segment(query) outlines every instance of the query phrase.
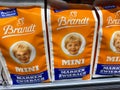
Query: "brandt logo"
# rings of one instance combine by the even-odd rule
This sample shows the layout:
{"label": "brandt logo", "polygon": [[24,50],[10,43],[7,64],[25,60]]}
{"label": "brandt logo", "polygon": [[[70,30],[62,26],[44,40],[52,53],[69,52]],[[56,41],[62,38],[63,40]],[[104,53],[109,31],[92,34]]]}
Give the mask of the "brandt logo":
{"label": "brandt logo", "polygon": [[4,33],[2,34],[4,34],[2,38],[4,38],[16,36],[21,36],[30,34],[34,33],[36,28],[36,24],[32,23],[28,24],[30,25],[25,25],[25,21],[24,17],[22,17],[18,19],[16,24],[18,24],[16,26],[12,25],[7,25],[3,27],[3,29]]}
{"label": "brandt logo", "polygon": [[114,26],[120,26],[120,10],[115,13],[114,17],[110,16],[107,18],[108,24],[106,27],[108,28]]}
{"label": "brandt logo", "polygon": [[120,10],[116,12],[116,18],[120,18]]}
{"label": "brandt logo", "polygon": [[71,17],[77,17],[77,12],[75,11],[71,11],[70,14]]}
{"label": "brandt logo", "polygon": [[58,18],[58,25],[57,30],[60,30],[66,28],[72,28],[76,27],[85,26],[89,24],[89,17],[80,17],[77,11],[72,11],[68,14],[70,15],[66,17],[67,16],[62,16]]}
{"label": "brandt logo", "polygon": [[17,25],[19,26],[23,26],[24,24],[24,17],[20,18],[19,17]]}

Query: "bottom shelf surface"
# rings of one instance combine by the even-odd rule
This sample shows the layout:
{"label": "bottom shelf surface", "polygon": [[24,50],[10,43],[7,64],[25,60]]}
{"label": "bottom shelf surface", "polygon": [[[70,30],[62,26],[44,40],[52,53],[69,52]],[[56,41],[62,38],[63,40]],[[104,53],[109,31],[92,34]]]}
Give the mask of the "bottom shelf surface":
{"label": "bottom shelf surface", "polygon": [[[28,90],[33,89],[39,89],[39,90],[44,88],[45,89],[49,90],[47,88],[51,89],[54,88],[69,87],[75,86],[78,87],[86,87],[90,86],[94,85],[92,86],[97,85],[106,85],[104,84],[108,85],[106,84],[111,85],[117,83],[118,84],[119,83],[120,85],[120,77],[116,77],[114,78],[98,78],[90,80],[80,81],[82,80],[65,80],[57,81],[50,83],[46,83],[32,84],[19,85],[5,86],[0,86],[0,90],[10,90],[8,89],[14,90],[19,89],[17,90],[30,89]],[[82,89],[78,89],[76,90],[80,90]],[[56,90],[55,88],[54,90]],[[67,90],[66,88],[65,90]]]}

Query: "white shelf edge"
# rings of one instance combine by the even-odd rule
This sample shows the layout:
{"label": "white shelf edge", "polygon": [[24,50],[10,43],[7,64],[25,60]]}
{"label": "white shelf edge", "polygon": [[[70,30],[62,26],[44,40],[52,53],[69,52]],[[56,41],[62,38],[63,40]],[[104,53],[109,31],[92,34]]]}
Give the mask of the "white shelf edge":
{"label": "white shelf edge", "polygon": [[45,83],[33,84],[19,85],[5,86],[7,87],[3,86],[0,86],[0,89],[2,90],[6,90],[13,89],[11,90],[18,89],[27,89],[31,88],[29,89],[36,88],[44,88],[48,87],[46,88],[51,87],[58,87],[69,86],[80,85],[78,86],[85,85],[91,85],[98,84],[111,83],[115,83],[120,82],[120,78],[119,77],[117,78],[111,78],[97,79],[87,80],[83,81],[79,80],[67,80],[57,81],[49,83]]}

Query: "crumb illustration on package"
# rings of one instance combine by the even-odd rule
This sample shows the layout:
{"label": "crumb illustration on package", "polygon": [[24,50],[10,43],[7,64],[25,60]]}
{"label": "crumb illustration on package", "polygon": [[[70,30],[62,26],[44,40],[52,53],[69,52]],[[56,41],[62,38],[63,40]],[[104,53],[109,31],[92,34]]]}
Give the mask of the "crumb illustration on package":
{"label": "crumb illustration on package", "polygon": [[22,64],[27,64],[33,61],[36,55],[36,51],[34,47],[29,43],[25,41],[19,41],[15,43],[10,47],[10,54],[13,59],[14,60],[19,63]]}
{"label": "crumb illustration on package", "polygon": [[[92,64],[93,62],[96,38],[97,24],[97,19],[94,10],[88,5],[78,5],[80,8],[67,10],[59,10],[47,9],[47,20],[49,41],[50,53],[50,57],[52,78],[53,82],[55,80],[67,80],[74,79],[87,80],[91,79],[92,71]],[[83,9],[84,7],[84,11]],[[82,7],[82,10],[81,8]]]}
{"label": "crumb illustration on package", "polygon": [[84,37],[79,33],[70,33],[68,34],[63,38],[61,47],[66,54],[70,56],[76,56],[80,54],[80,52],[81,54],[83,50],[84,50],[86,42],[85,41]]}
{"label": "crumb illustration on package", "polygon": [[[51,80],[50,75],[48,53],[47,46],[45,21],[44,8],[42,8],[40,6],[38,7],[24,7],[12,9],[12,7],[0,7],[0,12],[2,12],[2,14],[0,20],[4,23],[0,23],[0,36],[1,36],[0,40],[0,44],[2,56],[2,58],[0,61],[2,64],[3,68],[4,68],[7,79],[9,85],[16,84],[14,85],[25,84],[31,84],[45,82],[50,82]],[[4,13],[4,17],[3,15]]]}

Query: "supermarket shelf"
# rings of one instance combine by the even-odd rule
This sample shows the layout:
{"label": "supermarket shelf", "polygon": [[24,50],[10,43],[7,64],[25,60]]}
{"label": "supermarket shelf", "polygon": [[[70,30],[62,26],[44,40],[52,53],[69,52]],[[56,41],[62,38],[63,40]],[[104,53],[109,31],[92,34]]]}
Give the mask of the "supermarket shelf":
{"label": "supermarket shelf", "polygon": [[21,90],[25,89],[23,90],[28,89],[35,89],[40,88],[38,89],[43,88],[53,88],[58,87],[58,88],[62,87],[77,86],[82,86],[93,85],[97,85],[104,84],[102,85],[107,84],[109,84],[120,83],[120,77],[116,77],[118,78],[107,78],[95,79],[83,81],[77,80],[72,80],[70,81],[66,80],[60,81],[56,81],[52,83],[47,83],[33,84],[20,85],[6,86],[7,87],[3,86],[0,86],[0,90],[20,90],[23,89]]}

